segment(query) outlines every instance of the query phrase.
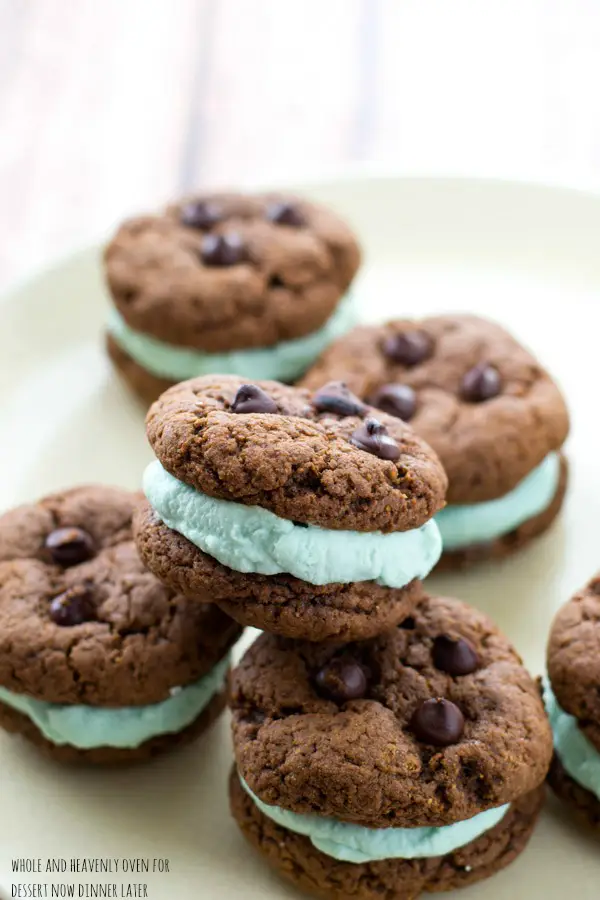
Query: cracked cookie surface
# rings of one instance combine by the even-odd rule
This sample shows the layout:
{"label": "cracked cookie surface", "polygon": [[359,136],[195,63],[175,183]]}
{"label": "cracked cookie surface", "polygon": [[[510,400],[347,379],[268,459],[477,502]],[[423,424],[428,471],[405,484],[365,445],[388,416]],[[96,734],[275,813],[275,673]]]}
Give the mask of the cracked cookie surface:
{"label": "cracked cookie surface", "polygon": [[[409,423],[437,452],[449,477],[448,503],[469,504],[494,499],[510,491],[551,452],[561,448],[569,428],[567,409],[559,388],[531,353],[496,323],[470,315],[448,315],[416,320],[398,320],[379,326],[360,326],[333,344],[299,383],[313,390],[333,379],[342,379],[355,394],[372,405],[396,403],[401,411],[406,409],[406,396],[399,399],[381,394],[381,388],[400,385],[410,390]],[[420,345],[413,336],[423,336]],[[407,343],[407,336],[413,337],[413,344]]]}
{"label": "cracked cookie surface", "polygon": [[[275,406],[275,412],[239,414],[231,408],[244,380],[235,376],[208,376],[186,381],[168,390],[152,406],[147,417],[147,435],[153,450],[166,470],[183,482],[213,497],[266,508],[282,518],[329,528],[363,531],[402,531],[419,527],[443,506],[447,482],[439,460],[427,444],[399,419],[365,408],[360,415],[343,415],[315,409],[312,393],[269,381],[253,382]],[[363,430],[373,414],[398,448],[397,459],[383,459],[352,442],[357,432]]]}
{"label": "cracked cookie surface", "polygon": [[[360,250],[351,229],[331,211],[304,200],[272,194],[252,195],[224,193],[189,197],[169,207],[162,215],[136,217],[123,223],[105,250],[105,269],[109,288],[120,314],[131,328],[178,346],[211,352],[268,346],[317,331],[330,316],[353,279],[360,262]],[[215,261],[213,237],[221,234],[232,239],[232,248]],[[194,204],[204,209],[201,217],[191,215]],[[276,207],[288,206],[288,212],[276,211]]]}
{"label": "cracked cookie surface", "polygon": [[[215,606],[193,602],[165,587],[144,567],[132,540],[132,514],[141,497],[126,491],[102,486],[82,486],[13,509],[0,517],[0,686],[49,702],[107,706],[145,705],[168,699],[171,688],[190,684],[209,672],[238,638],[241,629]],[[75,614],[75,625],[64,621]]]}
{"label": "cracked cookie surface", "polygon": [[[398,826],[441,826],[470,817],[531,792],[544,780],[552,756],[552,738],[538,689],[509,642],[486,616],[456,600],[436,597],[423,599],[400,626],[369,641],[344,645],[299,643],[263,633],[249,649],[232,675],[231,701],[235,755],[240,772],[253,792],[266,803],[303,813],[313,813],[371,827]],[[433,727],[417,711],[428,711],[442,697],[442,712],[452,712],[442,747]],[[453,641],[463,641],[457,664]],[[424,741],[428,732],[436,743]]]}

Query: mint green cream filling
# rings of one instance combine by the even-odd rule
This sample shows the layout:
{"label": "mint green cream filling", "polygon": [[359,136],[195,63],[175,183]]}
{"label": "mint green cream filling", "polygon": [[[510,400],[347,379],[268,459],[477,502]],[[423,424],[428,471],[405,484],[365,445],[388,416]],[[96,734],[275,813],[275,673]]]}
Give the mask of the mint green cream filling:
{"label": "mint green cream filling", "polygon": [[509,804],[487,810],[467,820],[440,827],[419,827],[411,828],[391,827],[376,829],[355,825],[330,818],[306,814],[299,814],[279,807],[266,804],[255,795],[240,775],[240,782],[261,812],[278,825],[291,831],[308,837],[316,849],[337,860],[352,863],[363,863],[388,859],[408,859],[444,856],[468,844],[499,823],[507,812]]}
{"label": "mint green cream filling", "polygon": [[225,657],[206,675],[193,684],[179,688],[173,688],[168,699],[152,705],[113,708],[49,703],[0,687],[0,701],[28,717],[36,726],[46,739],[57,745],[67,744],[84,750],[100,747],[133,748],[158,735],[179,732],[194,721],[223,686],[230,663],[229,657]]}
{"label": "mint green cream filling", "polygon": [[544,700],[547,713],[553,732],[555,750],[567,774],[583,787],[595,795],[600,801],[600,753],[579,728],[577,719],[565,712],[560,706],[547,679],[544,679]]}
{"label": "mint green cream filling", "polygon": [[449,505],[438,513],[435,518],[441,532],[444,550],[453,550],[476,544],[494,540],[510,532],[528,520],[538,515],[548,508],[556,493],[560,475],[560,456],[556,453],[551,453],[511,491],[498,499],[470,505]]}
{"label": "mint green cream filling", "polygon": [[403,587],[415,578],[423,579],[437,563],[441,553],[441,541],[438,528],[432,520],[415,530],[387,534],[324,529],[316,526],[300,526],[263,508],[210,497],[181,482],[165,470],[158,461],[153,461],[144,472],[143,487],[148,501],[164,523],[184,536],[200,549],[235,571],[268,575],[287,573],[314,585],[371,581],[393,588]]}
{"label": "mint green cream filling", "polygon": [[141,366],[155,376],[175,381],[180,381],[202,375],[215,373],[241,375],[249,380],[264,379],[290,381],[299,377],[332,341],[348,331],[357,321],[354,295],[349,293],[342,299],[333,313],[322,328],[303,337],[281,342],[268,347],[212,353],[181,347],[166,343],[129,327],[115,308],[110,311],[107,328],[112,336],[125,352]]}

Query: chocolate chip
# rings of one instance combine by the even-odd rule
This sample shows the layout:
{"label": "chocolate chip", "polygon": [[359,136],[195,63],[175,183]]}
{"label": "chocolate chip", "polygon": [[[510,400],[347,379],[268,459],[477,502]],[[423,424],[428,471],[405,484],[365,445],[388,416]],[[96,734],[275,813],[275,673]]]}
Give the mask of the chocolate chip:
{"label": "chocolate chip", "polygon": [[480,363],[468,371],[463,377],[461,387],[461,393],[463,398],[470,402],[483,402],[496,396],[500,393],[501,387],[501,380],[498,370],[492,366],[486,363]]}
{"label": "chocolate chip", "polygon": [[367,407],[347,387],[342,381],[331,381],[315,393],[312,399],[312,406],[319,412],[329,412],[341,416],[358,416],[362,418],[366,413]]}
{"label": "chocolate chip", "polygon": [[478,668],[479,660],[476,651],[468,641],[462,638],[455,639],[445,635],[440,635],[434,639],[433,648],[433,661],[436,668],[452,676],[458,676],[470,674]]}
{"label": "chocolate chip", "polygon": [[350,439],[351,443],[363,451],[368,452],[382,459],[389,460],[396,460],[400,455],[400,448],[393,438],[389,435],[385,426],[376,419],[369,417],[361,427],[354,432]]}
{"label": "chocolate chip", "polygon": [[180,222],[185,226],[200,230],[207,230],[222,220],[222,211],[217,205],[208,201],[198,201],[185,204],[180,211]]}
{"label": "chocolate chip", "polygon": [[412,616],[408,616],[397,626],[400,628],[406,630],[414,630],[416,626],[416,621]]}
{"label": "chocolate chip", "polygon": [[386,384],[377,390],[369,400],[370,404],[380,409],[389,414],[406,421],[410,420],[413,416],[416,410],[416,396],[414,391],[410,386],[399,384]]}
{"label": "chocolate chip", "polygon": [[78,527],[63,527],[53,531],[46,537],[45,547],[54,563],[63,567],[67,567],[79,564],[89,559],[94,555],[95,549],[93,540],[89,533]]}
{"label": "chocolate chip", "polygon": [[86,586],[78,586],[69,589],[52,600],[50,606],[50,618],[58,625],[64,627],[72,627],[95,618],[95,610],[91,590]]}
{"label": "chocolate chip", "polygon": [[415,712],[411,721],[411,728],[418,740],[423,743],[442,747],[457,743],[460,739],[464,730],[464,717],[460,709],[451,701],[440,698],[426,700]]}
{"label": "chocolate chip", "polygon": [[247,260],[246,248],[241,238],[237,233],[232,232],[225,234],[208,234],[203,238],[201,255],[203,261],[207,266],[224,267],[232,266]]}
{"label": "chocolate chip", "polygon": [[409,367],[419,364],[429,357],[433,350],[433,341],[424,331],[414,330],[390,336],[384,341],[383,348],[384,354],[394,361]]}
{"label": "chocolate chip", "polygon": [[315,684],[319,694],[338,703],[342,703],[365,697],[368,686],[367,676],[363,667],[357,662],[342,657],[338,657],[329,661],[315,676]]}
{"label": "chocolate chip", "polygon": [[230,408],[231,412],[239,414],[259,413],[270,414],[277,413],[278,409],[276,404],[266,392],[256,385],[248,384],[244,384],[238,390]]}
{"label": "chocolate chip", "polygon": [[289,202],[276,202],[269,205],[267,209],[267,218],[272,222],[276,224],[283,225],[295,228],[300,228],[306,226],[306,219],[297,206]]}

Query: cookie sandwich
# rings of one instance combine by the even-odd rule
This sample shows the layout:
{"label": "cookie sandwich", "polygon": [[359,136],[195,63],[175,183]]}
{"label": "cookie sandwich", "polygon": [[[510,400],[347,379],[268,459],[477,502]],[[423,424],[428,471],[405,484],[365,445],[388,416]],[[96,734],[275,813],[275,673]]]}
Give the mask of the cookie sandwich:
{"label": "cookie sandwich", "polygon": [[547,652],[548,677],[544,684],[544,699],[553,730],[555,753],[548,781],[556,794],[573,808],[577,815],[595,828],[600,829],[600,696],[598,692],[600,673],[600,576],[596,576],[559,611],[552,625]]}
{"label": "cookie sandwich", "polygon": [[64,762],[123,763],[144,760],[188,742],[202,733],[224,709],[230,650],[241,629],[215,606],[193,602],[165,587],[142,565],[132,539],[132,514],[139,495],[103,486],[77,487],[11,510],[0,517],[0,727],[24,737],[56,759]]}
{"label": "cookie sandwich", "polygon": [[425,598],[403,624],[373,639],[353,644],[310,644],[263,633],[249,649],[232,675],[231,703],[236,767],[230,778],[231,812],[246,839],[280,873],[308,892],[323,898],[373,900],[412,900],[421,894],[463,887],[490,876],[514,860],[526,846],[542,805],[544,779],[552,756],[552,739],[537,685],[524,669],[516,652],[487,617],[454,599]]}
{"label": "cookie sandwich", "polygon": [[147,565],[166,585],[189,596],[209,599],[242,624],[309,640],[358,639],[375,635],[405,618],[421,593],[420,582],[437,563],[442,545],[433,516],[444,503],[446,477],[434,452],[400,420],[370,409],[347,391],[327,388],[313,393],[266,380],[249,384],[233,376],[208,376],[179,384],[164,393],[147,414],[147,435],[157,458],[144,473],[144,489],[148,502],[135,517],[137,547]]}
{"label": "cookie sandwich", "polygon": [[108,351],[117,369],[144,400],[151,402],[172,383],[214,372],[237,374],[252,379],[294,380],[302,374],[332,340],[348,330],[356,321],[353,298],[348,290],[360,263],[360,250],[352,230],[331,211],[308,201],[280,194],[201,194],[171,205],[162,214],[137,217],[123,223],[105,250],[105,274],[113,305],[108,324]]}
{"label": "cookie sandwich", "polygon": [[470,315],[446,315],[415,321],[399,320],[380,326],[360,326],[331,346],[301,383],[312,390],[327,380],[340,379],[365,402],[405,421],[436,450],[449,477],[447,505],[437,518],[444,544],[443,566],[459,567],[481,559],[502,557],[512,553],[548,528],[561,508],[566,488],[567,464],[561,450],[569,429],[568,412],[559,388],[538,361],[498,324]]}

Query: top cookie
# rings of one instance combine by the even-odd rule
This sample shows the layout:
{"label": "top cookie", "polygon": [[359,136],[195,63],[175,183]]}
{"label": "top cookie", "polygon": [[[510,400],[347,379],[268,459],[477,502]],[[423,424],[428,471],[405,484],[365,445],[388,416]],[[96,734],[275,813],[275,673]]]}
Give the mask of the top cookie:
{"label": "top cookie", "polygon": [[598,689],[600,682],[600,576],[597,575],[567,603],[559,610],[553,622],[549,639],[547,655],[548,672],[554,693],[563,709],[578,719],[595,726],[596,741],[600,730],[600,695]]}
{"label": "top cookie", "polygon": [[146,419],[149,441],[164,468],[177,478],[210,496],[265,508],[286,519],[333,529],[400,531],[419,527],[443,506],[447,480],[435,453],[400,420],[371,409],[336,387],[317,395],[272,381],[255,382],[247,390],[242,379],[235,376],[206,376],[181,383],[166,391],[151,408]]}
{"label": "top cookie", "polygon": [[464,504],[492,500],[512,490],[550,452],[560,448],[568,432],[568,414],[563,397],[554,382],[533,356],[498,324],[470,315],[447,315],[415,321],[399,320],[380,326],[361,326],[333,344],[300,383],[311,390],[332,379],[342,379],[354,393],[374,405],[404,418],[437,452],[449,477],[448,503]]}
{"label": "top cookie", "polygon": [[188,600],[161,585],[141,563],[132,540],[131,522],[138,495],[100,485],[75,488],[11,510],[0,517],[0,686],[52,703],[74,703],[103,706],[146,705],[168,699],[172,688],[193,683],[211,670],[237,638],[241,629],[216,607]]}
{"label": "top cookie", "polygon": [[352,231],[329,210],[298,198],[273,194],[251,195],[225,193],[196,195],[169,207],[162,215],[140,217],[124,222],[105,251],[106,277],[117,308],[130,327],[171,344],[212,352],[268,346],[311,333],[324,325],[352,280],[360,262],[360,251]]}
{"label": "top cookie", "polygon": [[427,597],[401,626],[376,638],[358,643],[333,645],[301,643],[263,633],[250,648],[233,674],[231,698],[235,752],[239,771],[253,792],[264,802],[302,813],[314,813],[372,827],[399,826],[440,826],[469,818],[484,810],[507,803],[535,788],[545,777],[552,754],[552,738],[537,686],[523,667],[515,650],[487,617],[457,600]]}

